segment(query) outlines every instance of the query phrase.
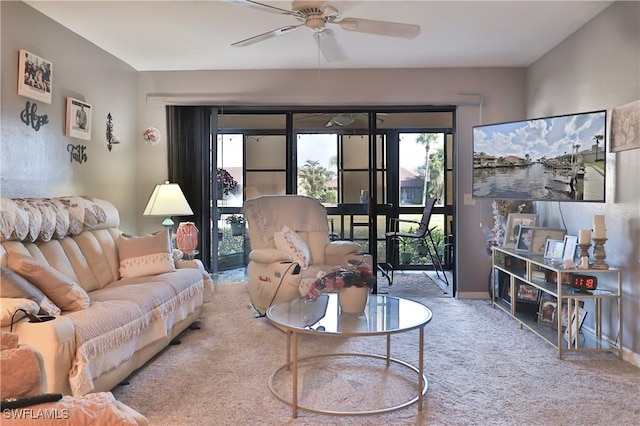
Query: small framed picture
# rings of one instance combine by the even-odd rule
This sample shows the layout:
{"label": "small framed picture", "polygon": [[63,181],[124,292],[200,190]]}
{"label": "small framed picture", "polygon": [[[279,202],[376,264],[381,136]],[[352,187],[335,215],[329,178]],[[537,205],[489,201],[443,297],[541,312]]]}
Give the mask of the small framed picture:
{"label": "small framed picture", "polygon": [[517,245],[519,231],[521,226],[537,226],[538,214],[530,214],[510,213],[508,216],[503,247],[508,248],[516,248],[516,243]]}
{"label": "small framed picture", "polygon": [[91,140],[91,116],[92,108],[90,104],[67,96],[66,121],[66,136],[87,140]]}
{"label": "small framed picture", "polygon": [[576,236],[565,235],[564,240],[564,246],[562,260],[574,260],[576,256],[576,251],[577,247],[578,237]]}
{"label": "small framed picture", "polygon": [[539,227],[540,228],[534,228],[532,232],[531,238],[530,253],[538,255],[543,255],[545,250],[547,240],[550,239],[564,241],[564,237],[566,233],[566,229],[555,229]]}
{"label": "small framed picture", "polygon": [[563,336],[566,341],[572,345],[574,345],[585,318],[587,314],[587,311],[581,307],[576,306],[573,310],[571,317],[570,326],[565,328]]}
{"label": "small framed picture", "polygon": [[19,57],[18,84],[18,95],[27,97],[44,103],[51,104],[52,100],[52,80],[53,68],[51,62],[33,54],[25,50],[19,50]]}
{"label": "small framed picture", "polygon": [[[554,316],[552,323],[552,328],[557,331],[558,321],[558,315],[560,315],[561,330],[565,331],[569,322],[568,317],[568,307],[566,302],[567,301],[563,302],[561,307],[557,307]],[[579,308],[584,309],[584,301],[580,300],[578,303]]]}
{"label": "small framed picture", "polygon": [[519,228],[517,240],[515,249],[518,251],[531,252],[531,246],[533,234],[535,227],[527,226],[520,226]]}
{"label": "small framed picture", "polygon": [[561,260],[563,256],[564,252],[564,241],[562,240],[547,239],[543,256],[547,259],[556,260]]}
{"label": "small framed picture", "polygon": [[551,326],[556,313],[557,305],[557,298],[545,294],[546,296],[541,296],[538,318],[539,323]]}
{"label": "small framed picture", "polygon": [[533,302],[538,303],[539,289],[530,285],[522,283],[516,284],[517,288],[516,293],[516,300],[519,301],[529,302]]}

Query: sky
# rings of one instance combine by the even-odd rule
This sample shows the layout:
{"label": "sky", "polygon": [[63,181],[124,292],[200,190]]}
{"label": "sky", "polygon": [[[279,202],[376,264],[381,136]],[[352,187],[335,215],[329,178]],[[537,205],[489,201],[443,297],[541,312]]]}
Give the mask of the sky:
{"label": "sky", "polygon": [[[523,159],[528,152],[533,162],[543,157],[552,158],[572,153],[572,146],[579,145],[578,152],[588,149],[595,144],[594,135],[605,135],[606,111],[599,111],[572,115],[490,125],[476,126],[473,131],[474,154],[482,152],[496,157],[513,155]],[[605,140],[601,140],[600,146],[603,150]]]}
{"label": "sky", "polygon": [[[299,163],[302,164],[308,159],[319,161],[322,166],[329,168],[331,157],[336,157],[336,149],[335,149],[337,137],[335,134],[309,134],[303,136],[304,146],[304,155],[299,157]],[[424,146],[415,142],[419,134],[415,133],[405,133],[401,134],[400,157],[401,166],[410,170],[414,170],[425,163],[425,155]],[[242,149],[228,149],[236,146],[241,147],[242,135],[225,135],[225,149],[223,153],[223,161],[224,167],[242,167],[243,163]],[[233,143],[228,143],[230,137]]]}

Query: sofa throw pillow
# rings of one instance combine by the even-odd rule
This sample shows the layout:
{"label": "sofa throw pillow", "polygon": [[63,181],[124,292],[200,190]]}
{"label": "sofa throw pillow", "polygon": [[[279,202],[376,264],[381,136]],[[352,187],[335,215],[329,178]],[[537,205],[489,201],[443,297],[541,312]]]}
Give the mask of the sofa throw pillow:
{"label": "sofa throw pillow", "polygon": [[23,312],[18,312],[14,318],[14,314],[19,308],[35,315],[40,309],[37,303],[31,300],[22,298],[10,298],[2,297],[0,300],[0,325],[3,327],[11,325],[12,317],[14,323],[26,316]]}
{"label": "sofa throw pillow", "polygon": [[123,278],[130,278],[153,275],[174,271],[175,267],[170,237],[169,230],[164,230],[145,236],[139,237],[135,237],[125,234],[121,234],[118,238],[116,243],[118,249],[120,264],[119,268],[120,274]]}
{"label": "sofa throw pillow", "polygon": [[311,259],[311,254],[309,249],[305,242],[297,235],[295,231],[291,230],[288,226],[284,226],[281,232],[274,232],[274,241],[276,248],[289,254],[294,262],[298,263],[302,269],[308,269]]}
{"label": "sofa throw pillow", "polygon": [[37,287],[59,307],[63,311],[75,311],[90,307],[90,300],[88,295],[82,287],[64,274],[47,265],[41,264],[31,257],[14,252],[9,254],[7,258],[7,266],[25,278]]}
{"label": "sofa throw pillow", "polygon": [[3,266],[0,266],[0,294],[6,298],[22,298],[32,300],[38,304],[40,308],[40,313],[46,315],[60,315],[61,309],[57,306],[37,287],[15,272]]}

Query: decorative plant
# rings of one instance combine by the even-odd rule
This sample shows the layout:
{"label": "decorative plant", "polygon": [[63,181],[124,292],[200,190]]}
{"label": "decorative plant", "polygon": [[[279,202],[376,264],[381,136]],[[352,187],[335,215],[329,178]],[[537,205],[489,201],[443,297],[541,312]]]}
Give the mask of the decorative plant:
{"label": "decorative plant", "polygon": [[217,182],[218,188],[223,194],[227,195],[236,188],[238,183],[233,177],[226,169],[222,168],[217,168]]}
{"label": "decorative plant", "polygon": [[232,215],[226,218],[226,222],[229,224],[244,224],[245,222],[245,220],[243,216],[237,215]]}
{"label": "decorative plant", "polygon": [[320,272],[316,280],[309,289],[305,297],[306,300],[311,300],[316,298],[323,292],[337,291],[344,288],[351,287],[367,287],[372,288],[374,283],[374,277],[371,265],[362,261],[351,260],[349,267],[340,266],[334,268],[328,273]]}

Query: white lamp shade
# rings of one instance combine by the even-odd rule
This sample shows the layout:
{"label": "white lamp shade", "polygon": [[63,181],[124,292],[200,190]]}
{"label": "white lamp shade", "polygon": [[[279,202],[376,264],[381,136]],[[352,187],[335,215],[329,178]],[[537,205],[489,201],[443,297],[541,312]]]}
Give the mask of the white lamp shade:
{"label": "white lamp shade", "polygon": [[186,199],[181,189],[178,184],[166,181],[165,183],[156,185],[154,190],[142,215],[155,216],[184,216],[193,215],[193,212]]}

